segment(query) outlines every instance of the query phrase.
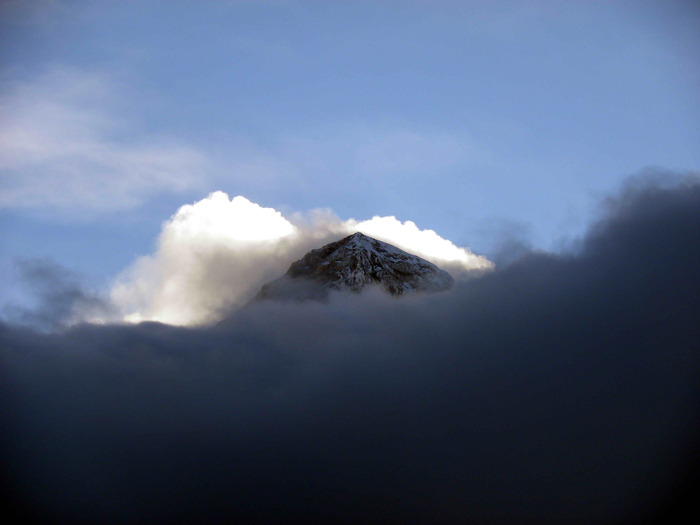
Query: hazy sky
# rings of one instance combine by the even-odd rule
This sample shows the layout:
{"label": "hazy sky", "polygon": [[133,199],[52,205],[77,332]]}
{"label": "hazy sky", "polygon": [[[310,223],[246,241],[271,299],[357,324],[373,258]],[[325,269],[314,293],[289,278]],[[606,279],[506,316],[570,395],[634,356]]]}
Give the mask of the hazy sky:
{"label": "hazy sky", "polygon": [[16,258],[47,258],[77,273],[102,290],[138,256],[151,253],[163,223],[183,205],[199,201],[216,189],[280,211],[286,216],[329,207],[341,220],[389,216],[412,222],[476,253],[492,256],[505,236],[548,250],[584,229],[600,196],[618,186],[622,179],[650,167],[685,172],[700,167],[700,66],[700,10],[691,2],[339,2],[269,1],[145,2],[7,1],[0,8],[0,237],[3,296],[20,299]]}

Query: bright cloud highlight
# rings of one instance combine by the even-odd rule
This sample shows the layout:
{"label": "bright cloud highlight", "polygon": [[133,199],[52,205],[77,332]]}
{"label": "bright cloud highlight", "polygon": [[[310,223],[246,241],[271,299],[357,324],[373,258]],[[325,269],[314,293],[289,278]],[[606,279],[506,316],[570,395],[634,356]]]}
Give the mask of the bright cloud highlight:
{"label": "bright cloud highlight", "polygon": [[451,272],[453,276],[458,277],[465,272],[472,272],[476,270],[486,270],[492,268],[493,264],[485,257],[476,255],[467,249],[457,246],[450,241],[441,237],[432,230],[420,230],[413,221],[402,222],[392,216],[386,217],[375,216],[371,219],[359,222],[352,220],[346,222],[351,228],[383,241],[388,242],[404,250],[424,258]]}
{"label": "bright cloud highlight", "polygon": [[282,217],[281,213],[271,208],[264,208],[239,195],[230,200],[226,193],[217,191],[195,204],[182,206],[167,226],[163,234],[191,242],[199,242],[203,239],[210,240],[214,239],[223,243],[276,241],[295,232],[296,228],[292,224]]}
{"label": "bright cloud highlight", "polygon": [[244,306],[264,283],[283,274],[291,263],[308,251],[356,231],[361,231],[425,258],[448,270],[457,278],[493,267],[490,261],[450,242],[431,230],[422,230],[412,221],[401,222],[394,217],[375,217],[367,221],[341,220],[328,210],[316,210],[287,219],[277,210],[263,207],[241,196],[230,199],[226,193],[218,191],[193,204],[183,206],[163,225],[155,253],[142,257],[119,276],[111,291],[111,301],[119,313],[118,320],[132,322],[149,320],[178,325],[198,325],[216,321],[232,308]]}
{"label": "bright cloud highlight", "polygon": [[224,309],[238,304],[247,299],[258,283],[270,278],[283,267],[286,261],[283,239],[294,234],[297,229],[278,212],[270,208],[264,208],[240,196],[230,199],[224,192],[215,192],[195,204],[182,206],[163,226],[155,253],[139,259],[119,277],[111,293],[111,299],[124,316],[124,320],[134,322],[150,320],[179,325],[198,324],[213,320]]}

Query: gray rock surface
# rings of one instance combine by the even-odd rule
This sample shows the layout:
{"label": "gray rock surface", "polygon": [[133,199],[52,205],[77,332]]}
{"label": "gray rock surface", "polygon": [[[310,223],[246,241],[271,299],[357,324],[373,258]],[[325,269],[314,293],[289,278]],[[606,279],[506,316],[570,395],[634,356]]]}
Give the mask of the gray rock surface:
{"label": "gray rock surface", "polygon": [[435,292],[447,290],[453,285],[454,279],[445,271],[428,261],[399,249],[392,245],[375,239],[359,232],[309,252],[299,260],[293,263],[285,275],[263,286],[255,299],[294,300],[323,299],[332,290],[346,290],[358,292],[368,285],[378,285],[391,294],[397,296],[412,292]]}

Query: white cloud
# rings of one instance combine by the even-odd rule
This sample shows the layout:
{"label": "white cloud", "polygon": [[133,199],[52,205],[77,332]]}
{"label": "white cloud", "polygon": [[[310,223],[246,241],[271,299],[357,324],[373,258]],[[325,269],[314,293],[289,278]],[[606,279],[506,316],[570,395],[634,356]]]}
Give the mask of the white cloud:
{"label": "white cloud", "polygon": [[354,230],[360,231],[370,236],[390,243],[404,250],[424,258],[451,272],[455,277],[459,277],[466,272],[472,272],[476,270],[488,270],[494,266],[486,257],[476,255],[466,248],[459,247],[450,241],[441,237],[434,230],[422,230],[412,221],[401,222],[393,216],[385,217],[376,216],[371,219],[359,222],[352,220],[348,221],[348,225]]}
{"label": "white cloud", "polygon": [[152,320],[181,325],[203,323],[214,319],[222,310],[247,300],[258,284],[274,276],[271,272],[280,271],[286,262],[284,240],[296,233],[297,229],[278,212],[271,208],[264,208],[240,196],[230,199],[222,192],[215,192],[195,204],[182,206],[163,226],[155,254],[141,258],[119,278],[111,293],[112,300],[128,321]]}
{"label": "white cloud", "polygon": [[163,139],[156,140],[138,132],[134,120],[126,117],[128,105],[122,100],[124,87],[106,75],[57,66],[31,82],[16,82],[6,86],[0,102],[0,170],[3,176],[0,185],[0,207],[33,208],[54,212],[68,212],[72,215],[129,208],[141,203],[149,196],[159,191],[178,192],[199,187],[205,170],[203,156],[194,149]]}
{"label": "white cloud", "polygon": [[155,253],[141,258],[119,276],[111,291],[111,300],[121,321],[134,322],[151,320],[180,325],[202,324],[218,320],[228,309],[244,305],[264,283],[283,274],[291,263],[309,250],[359,230],[417,254],[436,263],[459,277],[473,271],[482,271],[491,267],[490,261],[457,246],[430,230],[421,230],[412,221],[402,222],[393,217],[375,217],[369,221],[341,220],[329,210],[317,210],[304,214],[295,214],[289,220],[273,208],[264,208],[240,196],[230,198],[220,190],[193,204],[183,206],[163,225]]}
{"label": "white cloud", "polygon": [[179,240],[185,239],[189,242],[200,242],[204,239],[231,243],[276,241],[295,232],[295,227],[282,217],[281,213],[271,208],[264,208],[248,200],[242,196],[237,196],[230,200],[226,193],[219,191],[211,193],[207,198],[194,204],[182,206],[173,217],[164,233]]}

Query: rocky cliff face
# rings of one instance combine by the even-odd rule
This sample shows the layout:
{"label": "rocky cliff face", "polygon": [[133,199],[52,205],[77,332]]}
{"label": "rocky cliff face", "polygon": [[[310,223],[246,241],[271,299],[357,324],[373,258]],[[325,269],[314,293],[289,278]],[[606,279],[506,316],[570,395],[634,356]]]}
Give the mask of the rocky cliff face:
{"label": "rocky cliff face", "polygon": [[345,238],[309,252],[299,260],[293,263],[284,276],[263,286],[255,299],[302,300],[323,298],[332,290],[346,290],[358,292],[368,285],[378,285],[392,295],[401,295],[412,292],[435,292],[449,289],[455,281],[449,274],[428,261],[358,232]]}

